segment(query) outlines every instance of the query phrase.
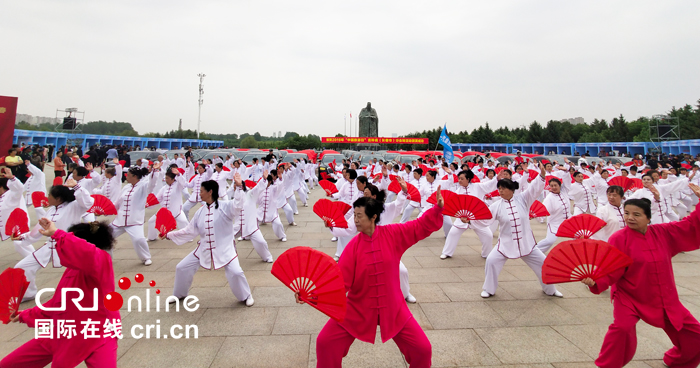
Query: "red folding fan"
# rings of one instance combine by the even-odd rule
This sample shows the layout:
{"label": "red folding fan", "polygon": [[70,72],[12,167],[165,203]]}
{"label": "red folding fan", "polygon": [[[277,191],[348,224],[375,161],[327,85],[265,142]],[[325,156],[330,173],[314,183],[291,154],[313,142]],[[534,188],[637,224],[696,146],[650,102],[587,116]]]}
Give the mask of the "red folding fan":
{"label": "red folding fan", "polygon": [[469,168],[470,169],[471,169],[476,166],[476,164],[472,162],[468,162],[467,164]]}
{"label": "red folding fan", "polygon": [[466,217],[472,220],[477,220],[492,219],[492,213],[483,201],[474,196],[454,194],[456,195],[445,197],[445,204],[443,208],[443,214],[451,217],[460,218]]}
{"label": "red folding fan", "polygon": [[481,181],[478,176],[475,175],[470,182],[471,183],[480,183]]}
{"label": "red folding fan", "polygon": [[257,183],[251,180],[245,180],[245,184],[248,189],[254,188],[257,184]]}
{"label": "red folding fan", "polygon": [[61,177],[55,177],[53,181],[53,186],[58,186],[63,185],[63,178]]}
{"label": "red folding fan", "polygon": [[549,216],[550,214],[546,208],[540,201],[536,200],[535,200],[531,206],[530,209],[530,213],[529,215],[530,219],[541,217]]}
{"label": "red folding fan", "polygon": [[148,208],[155,205],[160,203],[154,193],[149,193],[147,197],[145,208]]}
{"label": "red folding fan", "polygon": [[528,170],[528,173],[529,181],[531,181],[538,177],[540,174],[540,172],[535,170]]}
{"label": "red folding fan", "polygon": [[392,181],[389,185],[387,189],[392,192],[396,193],[397,194],[402,190],[400,184],[399,185],[398,181]]}
{"label": "red folding fan", "polygon": [[496,167],[494,170],[496,174],[498,174],[504,170],[505,170],[508,168],[500,166],[502,167]]}
{"label": "red folding fan", "polygon": [[122,167],[125,166],[126,162],[125,160],[119,160],[119,163]]}
{"label": "red folding fan", "polygon": [[5,224],[5,235],[16,237],[18,237],[22,234],[29,232],[29,219],[27,213],[23,210],[19,208],[15,208],[10,214]]}
{"label": "red folding fan", "polygon": [[[225,166],[224,167],[223,165],[222,170],[226,172],[230,172],[232,170],[229,167]],[[182,170],[181,168],[180,170]]]}
{"label": "red folding fan", "polygon": [[450,179],[450,174],[446,174],[448,175],[443,176],[441,180],[448,180],[452,179],[452,182],[456,183],[457,181],[458,183],[458,176],[455,174],[451,174],[451,178]]}
{"label": "red folding fan", "polygon": [[391,182],[393,182],[397,181],[398,177],[398,175],[390,174],[389,173],[389,178]]}
{"label": "red folding fan", "polygon": [[561,179],[559,177],[552,175],[547,175],[545,178],[545,186],[544,190],[549,190],[550,188],[549,184],[552,179],[556,179],[560,181],[561,183]]}
{"label": "red folding fan", "polygon": [[382,173],[378,173],[373,175],[372,174],[372,179],[374,179],[378,178],[380,181],[383,177]]}
{"label": "red folding fan", "polygon": [[327,196],[331,196],[333,194],[338,192],[338,190],[334,183],[331,182],[327,180],[322,180],[318,182],[320,183],[319,184],[326,192]]}
{"label": "red folding fan", "polygon": [[629,167],[634,165],[634,161],[629,161],[625,163],[624,162],[624,166],[625,166]]}
{"label": "red folding fan", "polygon": [[327,180],[329,179],[329,175],[324,171],[320,173],[320,174],[322,178],[322,180]]}
{"label": "red folding fan", "polygon": [[634,184],[630,178],[622,176],[618,176],[611,179],[607,182],[609,186],[613,186],[614,185],[622,187],[625,192],[631,189]]}
{"label": "red folding fan", "polygon": [[629,180],[633,181],[631,182],[633,183],[630,189],[630,190],[635,191],[644,187],[643,182],[641,179],[635,178],[633,178]]}
{"label": "red folding fan", "polygon": [[294,292],[299,292],[299,299],[337,321],[343,321],[346,313],[346,292],[341,271],[337,263],[327,254],[308,247],[294,247],[281,254],[273,264],[271,273]]}
{"label": "red folding fan", "polygon": [[[406,183],[407,189],[407,199],[411,201],[420,202],[421,202],[421,197],[420,193],[417,188],[413,185],[409,183]],[[398,182],[394,182],[397,183],[398,185]]]}
{"label": "red folding fan", "polygon": [[29,285],[23,269],[15,268],[8,268],[0,274],[0,320],[4,324],[8,324],[12,315],[19,312],[19,306]]}
{"label": "red folding fan", "polygon": [[329,227],[347,228],[348,226],[347,220],[345,218],[345,214],[353,207],[343,202],[337,201],[333,201],[326,199],[320,199],[313,205],[313,212],[319,216],[326,224]]}
{"label": "red folding fan", "polygon": [[690,164],[682,163],[679,165],[683,168],[690,170],[693,167]]}
{"label": "red folding fan", "polygon": [[[177,169],[180,174],[185,174],[185,169],[181,168],[179,168]],[[231,171],[229,170],[224,170],[227,171]]]}
{"label": "red folding fan", "polygon": [[604,227],[607,223],[594,215],[586,214],[581,214],[572,217],[562,222],[558,229],[556,236],[561,237],[580,239],[580,238],[587,239]]}
{"label": "red folding fan", "polygon": [[495,191],[486,194],[485,197],[486,198],[488,199],[493,198],[501,196],[500,195],[498,190],[493,190]]}
{"label": "red folding fan", "polygon": [[422,164],[418,166],[420,167],[418,168],[421,168],[423,172],[422,171],[422,176],[425,176],[430,169],[427,165],[423,164]]}
{"label": "red folding fan", "polygon": [[156,214],[156,218],[155,227],[159,232],[161,237],[163,237],[169,232],[177,228],[177,223],[170,210],[163,206]]}
{"label": "red folding fan", "polygon": [[35,208],[39,208],[44,207],[49,205],[48,200],[48,199],[45,193],[41,191],[36,191],[31,194],[32,202],[32,203]]}
{"label": "red folding fan", "polygon": [[115,215],[117,214],[117,210],[113,203],[109,199],[102,195],[97,194],[91,196],[94,200],[94,204],[87,212],[93,213],[97,216],[102,216]]}
{"label": "red folding fan", "polygon": [[599,279],[621,268],[626,267],[632,264],[632,259],[616,248],[603,241],[588,239],[576,239],[562,242],[554,247],[547,256],[542,267],[542,279],[545,284],[551,284],[581,281],[585,278]]}
{"label": "red folding fan", "polygon": [[[457,194],[449,190],[441,189],[441,194],[443,197],[445,205],[452,198],[457,195]],[[426,201],[431,204],[436,205],[437,203],[437,191],[433,193],[432,194]]]}

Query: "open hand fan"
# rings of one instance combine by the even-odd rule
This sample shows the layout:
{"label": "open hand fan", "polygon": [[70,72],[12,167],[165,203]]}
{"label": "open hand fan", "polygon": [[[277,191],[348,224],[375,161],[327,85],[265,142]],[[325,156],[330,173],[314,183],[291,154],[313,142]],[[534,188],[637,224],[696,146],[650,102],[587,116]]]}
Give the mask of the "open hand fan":
{"label": "open hand fan", "polygon": [[[181,168],[179,168],[177,169],[180,174],[185,174],[185,169]],[[226,170],[229,171],[231,170]]]}
{"label": "open hand fan", "polygon": [[481,181],[478,176],[475,175],[470,182],[471,183],[480,183]]}
{"label": "open hand fan", "polygon": [[320,173],[320,174],[322,178],[322,180],[326,180],[329,179],[329,175],[324,171]]}
{"label": "open hand fan", "polygon": [[681,167],[689,170],[693,168],[692,167],[690,164],[685,163],[681,163],[680,165]]}
{"label": "open hand fan", "polygon": [[0,274],[0,320],[5,324],[9,324],[11,316],[19,311],[19,306],[30,283],[26,279],[25,273],[23,269],[15,268],[8,268]]}
{"label": "open hand fan", "polygon": [[552,175],[547,175],[545,178],[545,186],[544,190],[548,190],[550,189],[550,185],[549,184],[552,179],[556,179],[560,181],[561,183],[561,179],[559,177]]}
{"label": "open hand fan", "polygon": [[117,213],[116,207],[114,205],[109,199],[102,195],[97,194],[91,196],[94,200],[94,204],[87,212],[93,213],[97,216],[101,216],[116,215]]}
{"label": "open hand fan", "polygon": [[422,170],[423,171],[422,176],[425,176],[430,169],[429,167],[428,169],[428,166],[424,164],[420,164],[419,166]]}
{"label": "open hand fan", "polygon": [[397,194],[402,190],[400,184],[397,182],[399,181],[392,181],[389,185],[387,189],[392,192]]}
{"label": "open hand fan", "polygon": [[393,182],[397,181],[398,177],[398,175],[389,174],[389,178],[391,182]]}
{"label": "open hand fan", "polygon": [[254,188],[257,184],[257,183],[251,180],[245,180],[245,184],[248,189]]}
{"label": "open hand fan", "polygon": [[581,281],[585,278],[596,280],[609,274],[632,263],[632,259],[616,248],[603,241],[588,239],[578,239],[563,242],[557,245],[550,251],[545,260],[542,269],[542,279],[545,284],[550,284]]}
{"label": "open hand fan", "polygon": [[445,197],[445,204],[443,208],[443,214],[451,217],[460,218],[466,217],[472,220],[477,220],[492,219],[492,213],[483,201],[474,196],[454,194],[456,195]]}
{"label": "open hand fan", "polygon": [[294,292],[299,292],[299,299],[337,321],[343,321],[346,313],[346,297],[343,277],[339,266],[329,255],[308,247],[294,247],[281,254],[273,264],[271,273]]}
{"label": "open hand fan", "polygon": [[541,217],[549,216],[550,214],[546,208],[540,201],[536,200],[535,200],[531,206],[530,209],[530,214],[529,215],[530,219]]}
{"label": "open hand fan", "polygon": [[5,235],[16,237],[18,237],[22,234],[29,232],[29,219],[27,213],[23,210],[19,208],[15,208],[10,214],[5,224]]}
{"label": "open hand fan", "polygon": [[161,237],[165,236],[169,232],[177,228],[177,223],[170,210],[164,207],[162,207],[156,214],[155,228],[159,231]]}
{"label": "open hand fan", "polygon": [[504,170],[505,170],[508,168],[500,166],[502,167],[496,167],[494,170],[496,174],[498,174]]}
{"label": "open hand fan", "polygon": [[611,179],[606,183],[610,186],[614,185],[622,187],[624,192],[631,190],[632,186],[634,185],[631,179],[627,177],[622,176],[618,176]]}
{"label": "open hand fan", "polygon": [[61,177],[55,177],[53,181],[53,186],[56,186],[63,185],[63,178]]}
{"label": "open hand fan", "polygon": [[[457,194],[449,190],[443,189],[441,189],[441,194],[444,200],[445,205],[451,198],[452,198],[457,195]],[[429,203],[435,205],[437,204],[437,192],[436,190],[426,201]]]}
{"label": "open hand fan", "polygon": [[160,203],[154,193],[149,193],[147,197],[145,208],[148,208],[155,205]]}
{"label": "open hand fan", "polygon": [[417,188],[413,185],[409,183],[406,183],[407,189],[407,199],[411,201],[419,202],[421,201],[421,197],[420,193]]}
{"label": "open hand fan", "polygon": [[125,166],[126,162],[125,160],[119,160],[119,165],[123,166],[121,167]]}
{"label": "open hand fan", "polygon": [[329,196],[333,194],[338,192],[338,190],[336,186],[331,182],[327,180],[321,180],[320,182],[319,180],[319,185],[325,190],[327,195]]}
{"label": "open hand fan", "polygon": [[41,191],[36,191],[31,194],[32,202],[33,206],[36,208],[40,208],[49,205],[47,197],[45,193]]}
{"label": "open hand fan", "polygon": [[587,239],[604,227],[606,222],[595,216],[588,214],[580,214],[563,221],[558,229],[556,236],[561,237],[580,239],[580,238]]}
{"label": "open hand fan", "polygon": [[381,180],[383,177],[382,173],[376,173],[378,174],[374,174],[370,177],[372,177],[372,179],[377,179],[377,178]]}
{"label": "open hand fan", "polygon": [[313,205],[313,212],[319,216],[326,224],[329,227],[347,228],[348,226],[347,220],[345,218],[345,214],[353,207],[343,202],[336,202],[326,199],[320,199]]}
{"label": "open hand fan", "polygon": [[[224,167],[223,165],[222,170],[226,172],[230,172],[232,170],[229,167],[225,166]],[[184,170],[183,169],[179,169],[179,170],[183,170],[183,174],[184,172]]]}
{"label": "open hand fan", "polygon": [[472,162],[468,162],[467,164],[469,168],[470,169],[471,169],[476,166],[476,164]]}
{"label": "open hand fan", "polygon": [[[450,180],[450,178],[454,184],[455,183],[458,182],[458,178],[456,174],[448,174],[444,176],[443,176],[441,180]],[[451,178],[450,177],[451,175]]]}
{"label": "open hand fan", "polygon": [[528,173],[529,181],[531,181],[538,177],[540,174],[540,172],[535,170],[528,170]]}
{"label": "open hand fan", "polygon": [[629,167],[634,165],[634,161],[629,161],[625,163],[624,162],[624,166],[625,166]]}
{"label": "open hand fan", "polygon": [[633,179],[629,179],[632,181],[632,185],[630,189],[630,190],[635,191],[644,187],[643,185],[643,181],[641,179],[635,178],[631,178]]}
{"label": "open hand fan", "polygon": [[491,198],[499,197],[500,195],[498,190],[493,190],[495,191],[486,194],[485,197],[486,198],[488,199]]}

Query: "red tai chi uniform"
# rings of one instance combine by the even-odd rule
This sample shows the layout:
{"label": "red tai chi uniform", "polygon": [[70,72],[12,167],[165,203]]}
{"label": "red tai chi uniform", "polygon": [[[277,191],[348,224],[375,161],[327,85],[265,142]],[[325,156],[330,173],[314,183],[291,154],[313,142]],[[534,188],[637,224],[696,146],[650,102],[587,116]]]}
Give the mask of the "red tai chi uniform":
{"label": "red tai chi uniform", "polygon": [[[84,298],[78,303],[84,308],[93,308],[94,289],[97,288],[97,301],[98,307],[96,311],[80,311],[71,299],[78,296],[77,292],[69,291],[66,296],[65,311],[46,311],[36,307],[22,311],[19,316],[19,321],[35,328],[42,320],[51,320],[51,338],[36,338],[29,341],[5,357],[0,363],[0,367],[5,368],[15,367],[20,368],[46,367],[50,362],[52,367],[75,367],[84,361],[88,367],[116,368],[117,354],[117,338],[113,337],[121,334],[121,323],[119,311],[108,311],[103,302],[105,295],[115,290],[115,284],[111,256],[91,243],[59,229],[52,236],[62,263],[66,268],[52,298],[42,306],[56,308],[61,307],[61,301],[64,288],[78,288],[84,291]],[[60,323],[74,325],[73,334],[68,328],[61,333]],[[108,323],[115,326],[118,322],[118,332],[107,328]]]}
{"label": "red tai chi uniform", "polygon": [[671,259],[680,252],[696,250],[700,248],[700,210],[696,207],[692,214],[680,221],[661,224],[649,225],[645,234],[638,232],[627,227],[614,233],[609,239],[609,243],[633,259],[634,264],[597,280],[595,285],[589,289],[597,295],[611,286],[611,296],[614,306],[614,320],[605,337],[596,365],[602,368],[621,367],[629,363],[635,354],[637,342],[636,333],[636,324],[640,319],[653,326],[663,329],[675,346],[665,353],[663,360],[671,368],[681,367],[694,368],[700,366],[700,324],[680,302],[675,282]]}
{"label": "red tai chi uniform", "polygon": [[376,334],[376,325],[380,326],[382,342],[393,339],[411,367],[429,367],[431,363],[431,346],[427,337],[408,309],[400,288],[399,263],[404,252],[417,242],[427,237],[443,225],[442,207],[434,206],[418,219],[404,223],[377,226],[371,238],[361,232],[349,242],[339,260],[339,266],[343,274],[347,296],[347,312],[344,321],[340,323],[332,319],[327,322],[317,338],[317,367],[333,368],[342,366],[342,358],[347,355],[350,346],[356,338],[365,342],[374,343]]}

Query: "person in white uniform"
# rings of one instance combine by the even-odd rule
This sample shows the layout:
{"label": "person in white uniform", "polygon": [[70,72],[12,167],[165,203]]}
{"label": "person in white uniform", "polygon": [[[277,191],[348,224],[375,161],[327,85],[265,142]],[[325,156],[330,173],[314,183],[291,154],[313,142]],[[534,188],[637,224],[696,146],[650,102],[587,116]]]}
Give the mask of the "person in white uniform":
{"label": "person in white uniform", "polygon": [[542,203],[550,214],[547,219],[547,231],[545,239],[540,240],[536,246],[542,253],[547,252],[557,239],[556,234],[562,222],[572,217],[571,210],[571,203],[568,194],[571,184],[570,180],[562,180],[558,178],[550,178],[549,183],[549,193]]}
{"label": "person in white uniform", "polygon": [[283,195],[282,186],[274,183],[274,177],[266,172],[263,173],[265,180],[258,182],[255,188],[262,187],[259,191],[255,192],[260,194],[257,199],[257,214],[258,222],[264,224],[271,223],[273,231],[278,238],[283,242],[287,242],[286,234],[283,226],[279,218],[279,214],[277,204],[277,197]]}
{"label": "person in white uniform", "polygon": [[[161,188],[156,197],[161,207],[168,209],[177,222],[177,229],[185,228],[189,222],[183,211],[183,205],[181,193],[183,188],[186,187],[187,183],[182,175],[177,168],[171,167],[169,172],[164,173],[166,185]],[[148,240],[153,241],[157,239],[159,231],[156,228],[156,213],[148,219]]]}
{"label": "person in white uniform", "polygon": [[[66,230],[73,225],[81,222],[81,216],[94,204],[94,200],[84,188],[80,188],[74,191],[69,188],[74,187],[77,183],[71,179],[63,186],[52,186],[48,196],[49,207],[44,217],[53,222],[58,229]],[[59,256],[56,250],[56,242],[50,237],[41,248],[26,256],[13,267],[23,269],[29,284],[22,301],[33,300],[37,292],[37,287],[35,282],[37,270],[45,268],[50,264],[54,269],[62,267]],[[44,238],[40,232],[42,228],[38,223],[31,231],[21,235],[14,243],[16,248],[33,249],[32,244]]]}
{"label": "person in white uniform", "polygon": [[[32,194],[37,191],[41,192],[46,196],[46,186],[45,175],[42,168],[40,168],[32,164],[30,160],[24,160],[25,164],[30,172],[30,176],[24,184],[25,196],[26,204],[27,208],[33,205]],[[45,216],[45,210],[41,207],[39,207],[34,209],[38,219]]]}
{"label": "person in white uniform", "polygon": [[598,206],[596,217],[597,217],[606,222],[606,225],[592,236],[591,239],[606,241],[617,231],[624,228],[626,224],[624,217],[624,188],[614,185],[612,186],[608,186],[606,195],[607,199],[606,204]]}
{"label": "person in white uniform", "polygon": [[[202,183],[200,192],[204,205],[197,210],[188,226],[183,229],[169,232],[164,236],[180,246],[199,236],[198,247],[188,254],[176,267],[173,296],[178,299],[185,298],[189,293],[195,274],[200,267],[210,270],[216,270],[224,268],[226,277],[233,294],[240,301],[245,301],[246,306],[251,307],[254,302],[248,282],[240,265],[235,247],[232,225],[235,214],[235,207],[233,201],[218,201],[219,186],[216,181],[210,180]],[[169,297],[169,302],[175,302]]]}
{"label": "person in white uniform", "polygon": [[[19,208],[26,212],[28,211],[23,196],[24,187],[21,181],[14,176],[9,168],[7,166],[4,170],[4,177],[0,178],[0,238],[3,242],[11,237],[5,234],[6,222],[13,210]],[[34,251],[34,249],[30,247],[26,249],[17,249],[18,252],[24,257]],[[29,219],[27,223],[29,226]]]}
{"label": "person in white uniform", "polygon": [[498,201],[489,207],[494,217],[489,221],[497,221],[499,225],[499,236],[497,244],[486,259],[485,270],[485,280],[481,297],[486,298],[495,295],[498,284],[498,276],[507,260],[521,258],[536,274],[545,294],[560,297],[564,296],[552,285],[542,284],[542,266],[546,256],[536,246],[536,242],[530,226],[529,209],[537,197],[543,190],[545,183],[545,167],[540,163],[540,176],[534,179],[524,193],[517,195],[513,194],[519,187],[518,183],[505,179],[500,180],[497,185],[502,200]]}
{"label": "person in white uniform", "polygon": [[[149,169],[133,167],[128,170],[126,179],[127,183],[122,189],[120,197],[114,204],[117,209],[118,213],[111,225],[113,235],[115,239],[124,233],[128,233],[132,241],[135,250],[139,259],[147,266],[152,264],[150,252],[144,232],[145,207],[148,194],[152,192],[157,180],[150,180]],[[153,170],[160,170],[160,164],[155,162]]]}
{"label": "person in white uniform", "polygon": [[569,191],[569,196],[574,200],[574,215],[584,214],[582,213],[594,214],[596,211],[596,205],[593,197],[594,191],[591,185],[591,179],[585,179],[584,181],[583,173],[576,171],[573,176],[574,180]]}
{"label": "person in white uniform", "polygon": [[234,182],[228,190],[228,195],[234,203],[235,211],[234,213],[233,230],[234,237],[240,233],[239,241],[243,238],[251,240],[254,248],[263,261],[273,263],[273,258],[269,250],[268,245],[261,232],[257,220],[257,209],[256,202],[264,186],[262,185],[257,185],[253,188],[248,189],[240,174],[234,175]]}
{"label": "person in white uniform", "polygon": [[116,202],[121,194],[121,180],[123,171],[123,167],[119,162],[118,158],[114,158],[113,161],[116,165],[113,167],[105,168],[103,164],[102,180],[103,184],[100,188],[95,188],[94,193],[102,195],[109,199],[112,203]]}
{"label": "person in white uniform", "polygon": [[199,191],[201,187],[201,183],[208,180],[211,176],[213,172],[211,165],[207,165],[203,163],[197,166],[197,174],[191,178],[189,180],[187,184],[188,188],[192,188],[192,192],[190,196],[183,206],[183,211],[188,221],[189,219],[189,213],[192,208],[197,204],[202,202],[201,197]]}

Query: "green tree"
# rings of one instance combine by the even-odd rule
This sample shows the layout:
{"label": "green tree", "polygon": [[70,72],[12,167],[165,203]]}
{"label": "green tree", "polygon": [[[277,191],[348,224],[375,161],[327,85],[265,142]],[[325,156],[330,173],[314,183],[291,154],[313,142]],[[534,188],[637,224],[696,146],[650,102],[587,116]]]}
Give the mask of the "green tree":
{"label": "green tree", "polygon": [[544,130],[540,124],[536,121],[534,121],[530,124],[527,136],[527,143],[548,143],[543,141],[544,137]]}
{"label": "green tree", "polygon": [[259,142],[255,140],[255,138],[254,137],[249,135],[250,136],[248,136],[242,140],[240,144],[241,148],[258,148]]}

